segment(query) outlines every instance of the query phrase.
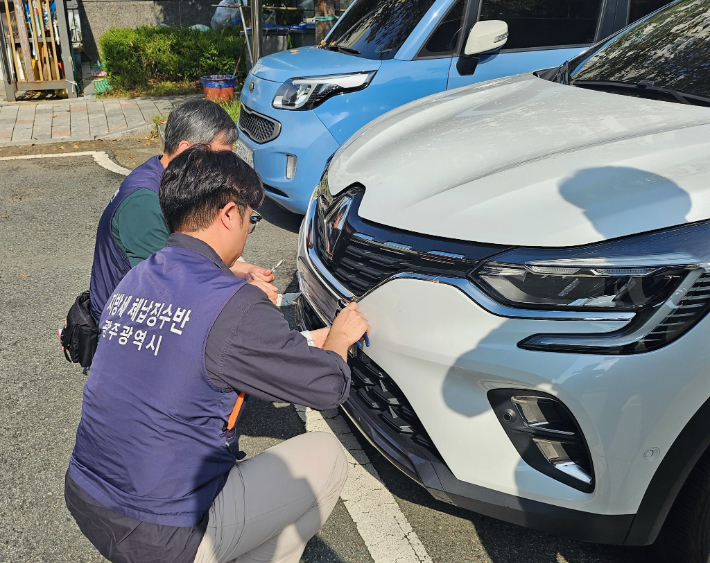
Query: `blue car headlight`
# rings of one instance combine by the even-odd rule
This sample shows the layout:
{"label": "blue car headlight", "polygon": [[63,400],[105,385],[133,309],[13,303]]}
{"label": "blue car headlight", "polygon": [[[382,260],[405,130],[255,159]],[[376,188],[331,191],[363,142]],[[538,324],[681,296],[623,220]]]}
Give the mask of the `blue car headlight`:
{"label": "blue car headlight", "polygon": [[275,109],[296,110],[310,110],[321,104],[329,98],[336,95],[362,90],[369,85],[376,73],[376,71],[338,75],[298,78],[290,79],[283,83],[275,95],[272,105]]}

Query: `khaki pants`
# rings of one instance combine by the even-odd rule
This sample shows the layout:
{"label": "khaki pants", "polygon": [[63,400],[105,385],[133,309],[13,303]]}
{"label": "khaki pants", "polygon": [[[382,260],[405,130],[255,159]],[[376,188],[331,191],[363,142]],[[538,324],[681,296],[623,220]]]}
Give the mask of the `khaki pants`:
{"label": "khaki pants", "polygon": [[342,446],[335,437],[322,431],[300,435],[286,441],[238,464],[231,470],[225,486],[210,508],[208,526],[194,563],[263,562],[297,563],[309,539],[315,535],[328,518],[338,499],[347,477],[347,462]]}

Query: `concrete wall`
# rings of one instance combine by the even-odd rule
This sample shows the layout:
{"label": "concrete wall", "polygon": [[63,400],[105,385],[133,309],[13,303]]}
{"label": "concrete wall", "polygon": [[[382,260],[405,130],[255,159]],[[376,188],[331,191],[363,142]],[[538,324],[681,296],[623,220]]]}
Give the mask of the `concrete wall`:
{"label": "concrete wall", "polygon": [[111,27],[138,27],[142,25],[157,25],[163,23],[169,25],[188,25],[201,24],[208,25],[215,9],[211,4],[218,4],[218,0],[160,0],[156,1],[146,0],[78,0],[81,22],[84,52],[95,62],[99,56],[98,43],[101,36]]}

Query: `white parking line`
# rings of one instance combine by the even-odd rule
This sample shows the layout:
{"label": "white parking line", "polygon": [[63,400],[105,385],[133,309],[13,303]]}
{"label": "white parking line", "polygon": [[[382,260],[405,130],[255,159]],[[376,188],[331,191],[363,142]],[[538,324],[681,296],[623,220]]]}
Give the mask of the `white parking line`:
{"label": "white parking line", "polygon": [[297,414],[304,421],[307,431],[325,431],[335,435],[345,447],[350,467],[348,479],[341,495],[343,501],[375,563],[432,563],[430,556],[400,509],[392,494],[387,490],[374,467],[347,424],[337,410],[319,412],[306,407],[296,405]]}
{"label": "white parking line", "polygon": [[24,155],[5,157],[0,157],[0,161],[26,160],[33,159],[40,159],[66,157],[91,156],[98,165],[112,172],[126,176],[132,171],[113,162],[105,151],[81,151],[78,152],[29,155]]}

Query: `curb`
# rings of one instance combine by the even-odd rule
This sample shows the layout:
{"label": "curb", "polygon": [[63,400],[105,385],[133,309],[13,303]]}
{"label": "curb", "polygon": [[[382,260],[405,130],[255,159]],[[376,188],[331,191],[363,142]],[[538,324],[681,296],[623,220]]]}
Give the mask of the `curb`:
{"label": "curb", "polygon": [[155,125],[151,123],[146,124],[123,130],[101,135],[76,137],[71,137],[43,139],[32,139],[8,143],[0,143],[0,148],[20,146],[40,145],[58,143],[64,143],[111,140],[117,140],[125,138],[143,138],[155,132]]}
{"label": "curb", "polygon": [[92,140],[111,140],[136,137],[143,137],[155,132],[156,127],[154,123],[147,123],[145,124],[134,127],[101,135],[94,136]]}

